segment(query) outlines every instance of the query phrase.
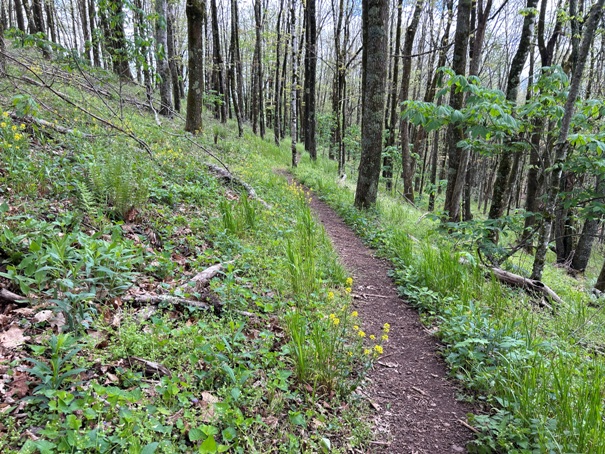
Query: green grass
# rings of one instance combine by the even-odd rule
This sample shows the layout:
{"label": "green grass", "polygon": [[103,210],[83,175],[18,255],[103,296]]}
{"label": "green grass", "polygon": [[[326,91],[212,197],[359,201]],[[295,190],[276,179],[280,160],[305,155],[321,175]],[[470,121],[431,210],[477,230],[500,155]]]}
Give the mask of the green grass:
{"label": "green grass", "polygon": [[[193,140],[214,153],[270,205],[270,209],[210,175],[203,163],[215,161],[182,132],[183,120],[178,116],[157,126],[153,117],[128,104],[100,98],[58,80],[53,86],[99,117],[144,140],[153,158],[137,142],[36,86],[28,87],[32,102],[39,107],[38,117],[79,132],[65,135],[30,123],[23,128],[6,118],[0,136],[0,267],[2,284],[35,298],[39,306],[66,320],[61,329],[70,332],[70,342],[59,348],[52,344],[63,335],[50,320],[36,322],[29,316],[15,315],[10,321],[32,335],[32,340],[1,365],[51,382],[15,416],[12,410],[4,412],[0,452],[27,452],[313,452],[366,450],[371,439],[367,404],[353,393],[374,357],[351,328],[347,277],[322,227],[313,219],[305,195],[271,169],[288,164],[287,143],[280,148],[249,133],[239,140],[235,122],[219,125],[205,116],[205,132]],[[127,303],[131,295],[148,292],[193,299],[210,296],[221,303],[220,313],[163,304],[151,308]],[[227,265],[202,293],[189,282],[197,272],[218,262]],[[151,374],[132,356],[159,363],[169,371],[169,375]],[[0,81],[0,103],[6,111],[11,104],[7,80]],[[40,75],[48,63],[27,50],[11,49],[40,66]],[[291,322],[293,310],[299,315],[304,336],[297,338]],[[145,99],[139,88],[123,86],[125,97]],[[302,373],[296,346],[314,368]],[[19,374],[12,372],[7,387],[17,383]],[[35,428],[35,437],[22,437],[24,430]],[[108,84],[116,84],[112,76],[101,73]],[[10,74],[19,75],[20,69],[9,66]],[[42,366],[60,364],[56,372]]]}

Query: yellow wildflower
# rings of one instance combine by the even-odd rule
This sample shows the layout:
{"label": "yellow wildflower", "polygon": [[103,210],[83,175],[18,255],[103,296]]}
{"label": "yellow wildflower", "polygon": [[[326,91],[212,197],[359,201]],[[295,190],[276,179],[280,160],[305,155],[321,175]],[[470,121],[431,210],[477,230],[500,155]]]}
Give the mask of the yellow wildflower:
{"label": "yellow wildflower", "polygon": [[2,115],[4,118],[8,118],[9,116],[9,112],[5,111],[4,111]]}
{"label": "yellow wildflower", "polygon": [[368,337],[372,340],[375,340],[376,339],[375,335],[371,334],[373,335],[371,335]]}
{"label": "yellow wildflower", "polygon": [[26,128],[26,126],[23,122],[22,124],[21,122],[20,127],[22,130]]}
{"label": "yellow wildflower", "polygon": [[329,319],[332,320],[336,318],[336,315],[333,313],[332,312],[329,316]]}
{"label": "yellow wildflower", "polygon": [[361,330],[359,330],[358,333],[359,336],[363,338],[364,337],[366,336],[365,332]]}
{"label": "yellow wildflower", "polygon": [[353,279],[350,277],[348,277],[345,282],[345,283],[347,287],[351,287],[353,282]]}
{"label": "yellow wildflower", "polygon": [[364,349],[364,354],[368,355],[372,352],[371,351],[370,349]]}
{"label": "yellow wildflower", "polygon": [[338,326],[340,322],[339,318],[333,318],[332,321],[334,325],[334,326]]}
{"label": "yellow wildflower", "polygon": [[333,300],[334,298],[334,294],[331,290],[329,293],[328,291],[327,298],[329,300]]}
{"label": "yellow wildflower", "polygon": [[351,287],[347,287],[346,289],[345,287],[345,291],[347,294],[351,293],[352,290]]}
{"label": "yellow wildflower", "polygon": [[389,333],[390,329],[390,325],[389,323],[385,323],[383,327],[383,331],[386,333]]}
{"label": "yellow wildflower", "polygon": [[359,330],[359,326],[358,325],[354,325],[353,328],[356,332],[357,331]]}
{"label": "yellow wildflower", "polygon": [[5,128],[7,126],[6,122],[1,122],[0,125],[0,127]]}
{"label": "yellow wildflower", "polygon": [[383,347],[380,345],[375,345],[374,348],[375,352],[379,354],[382,354],[383,352]]}
{"label": "yellow wildflower", "polygon": [[20,140],[22,137],[22,135],[18,133],[17,132],[14,136],[15,141],[16,140]]}
{"label": "yellow wildflower", "polygon": [[351,314],[352,317],[358,317],[358,313],[357,311],[353,311]]}
{"label": "yellow wildflower", "polygon": [[17,126],[16,125],[12,125],[12,128],[11,126],[12,131],[16,131],[17,130]]}
{"label": "yellow wildflower", "polygon": [[384,341],[388,341],[388,336],[389,335],[385,334],[381,336],[381,340]]}

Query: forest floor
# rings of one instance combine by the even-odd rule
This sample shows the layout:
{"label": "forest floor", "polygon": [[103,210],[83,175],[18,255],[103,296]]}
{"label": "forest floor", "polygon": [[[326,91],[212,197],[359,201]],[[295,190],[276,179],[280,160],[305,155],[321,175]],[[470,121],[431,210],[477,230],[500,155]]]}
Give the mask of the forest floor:
{"label": "forest floor", "polygon": [[[353,308],[357,310],[369,332],[379,332],[385,319],[390,325],[389,342],[385,344],[384,353],[368,374],[368,385],[365,389],[365,393],[376,413],[374,423],[375,434],[372,452],[399,453],[447,453],[466,452],[465,446],[473,437],[472,431],[466,426],[466,415],[473,410],[473,406],[455,398],[462,391],[448,376],[446,366],[440,355],[440,344],[422,324],[418,312],[399,297],[396,286],[387,274],[391,268],[387,260],[378,258],[345,223],[333,209],[316,197],[312,197],[310,204],[317,217],[322,224],[343,264],[354,278],[353,291]],[[280,172],[291,181],[293,177],[285,172]]]}

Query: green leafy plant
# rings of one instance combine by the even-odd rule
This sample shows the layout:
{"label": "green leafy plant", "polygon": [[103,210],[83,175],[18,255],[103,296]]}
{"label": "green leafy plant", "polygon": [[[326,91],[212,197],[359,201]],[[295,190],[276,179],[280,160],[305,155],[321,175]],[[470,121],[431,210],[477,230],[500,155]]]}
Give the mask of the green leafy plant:
{"label": "green leafy plant", "polygon": [[89,166],[88,177],[92,188],[98,199],[107,205],[111,213],[119,219],[125,220],[146,201],[149,193],[149,184],[144,174],[144,170],[138,167],[137,161],[119,152],[113,154],[106,154],[96,158]]}
{"label": "green leafy plant", "polygon": [[[39,358],[29,358],[26,360],[34,365],[26,371],[40,380],[40,384],[35,387],[33,391],[36,400],[48,401],[53,391],[64,389],[75,384],[74,377],[85,370],[81,368],[74,368],[72,360],[81,349],[78,339],[68,333],[51,336],[48,342],[48,346],[43,345],[33,347]],[[43,360],[41,355],[45,353],[48,348],[49,356],[47,360]]]}

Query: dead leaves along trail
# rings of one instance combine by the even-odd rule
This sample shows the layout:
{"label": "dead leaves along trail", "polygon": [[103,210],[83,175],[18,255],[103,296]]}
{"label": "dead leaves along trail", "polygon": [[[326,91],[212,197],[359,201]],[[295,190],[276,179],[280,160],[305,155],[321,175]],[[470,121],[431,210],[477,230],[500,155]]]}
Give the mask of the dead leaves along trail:
{"label": "dead leaves along trail", "polygon": [[374,439],[370,452],[397,453],[429,453],[433,454],[466,452],[465,445],[471,440],[473,435],[466,422],[466,415],[473,410],[468,404],[456,400],[456,395],[459,391],[453,382],[448,379],[445,365],[438,352],[438,342],[426,332],[419,319],[418,314],[399,297],[393,283],[387,274],[390,265],[385,261],[378,259],[372,253],[330,207],[313,197],[310,205],[324,226],[343,264],[352,272],[354,279],[354,307],[359,313],[366,332],[379,332],[384,323],[390,323],[389,342],[385,345],[383,358],[378,360],[369,374],[369,385],[363,390],[375,410]]}

